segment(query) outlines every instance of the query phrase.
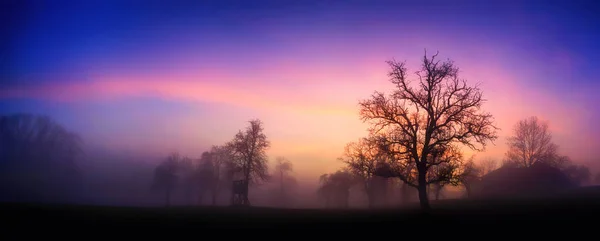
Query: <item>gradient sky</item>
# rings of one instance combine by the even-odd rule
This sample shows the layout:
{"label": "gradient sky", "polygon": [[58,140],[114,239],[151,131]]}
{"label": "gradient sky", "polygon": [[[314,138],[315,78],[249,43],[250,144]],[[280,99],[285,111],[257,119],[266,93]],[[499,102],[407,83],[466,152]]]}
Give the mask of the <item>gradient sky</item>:
{"label": "gradient sky", "polygon": [[501,138],[477,157],[491,156],[500,159],[506,149],[505,138],[518,120],[534,115],[548,121],[561,151],[578,161],[593,163],[600,154],[600,129],[596,127],[599,117],[600,35],[599,6],[592,2],[562,1],[251,1],[156,1],[3,1],[0,12],[2,18],[0,108],[2,114],[21,112],[47,114],[82,136],[88,145],[160,154],[175,150],[195,157],[212,145],[227,142],[253,118],[261,119],[272,145],[268,152],[271,157],[283,155],[294,161],[297,174],[311,178],[336,169],[341,165],[335,158],[342,154],[344,145],[365,135],[367,126],[359,121],[357,103],[376,90],[389,91],[392,86],[387,80],[385,61],[393,58],[407,61],[414,71],[426,47],[431,53],[439,49],[440,57],[453,59],[460,68],[462,77],[473,83],[480,82],[487,102],[483,107],[495,115]]}

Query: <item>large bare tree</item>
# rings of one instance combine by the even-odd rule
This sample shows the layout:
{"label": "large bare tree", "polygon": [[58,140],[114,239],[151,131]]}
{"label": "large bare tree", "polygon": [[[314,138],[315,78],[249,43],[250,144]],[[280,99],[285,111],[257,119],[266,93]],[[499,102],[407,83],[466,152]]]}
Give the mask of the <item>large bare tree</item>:
{"label": "large bare tree", "polygon": [[[229,144],[232,151],[234,164],[237,170],[241,171],[242,179],[248,186],[251,183],[257,183],[269,179],[266,150],[270,147],[270,143],[263,131],[263,123],[257,119],[249,121],[250,125],[243,131],[240,130]],[[246,195],[246,197],[245,203],[250,203]]]}
{"label": "large bare tree", "polygon": [[[427,175],[430,168],[434,166],[443,164],[448,159],[440,158],[431,158],[437,150],[443,150],[449,146],[457,144],[477,150],[484,150],[488,141],[494,141],[497,137],[497,129],[494,125],[492,115],[481,110],[482,105],[485,101],[478,86],[469,86],[466,80],[459,79],[458,69],[451,60],[443,61],[436,60],[437,53],[429,58],[425,52],[420,70],[416,72],[416,81],[410,78],[404,62],[388,61],[390,69],[389,73],[390,81],[395,85],[395,90],[389,95],[376,91],[369,99],[360,101],[360,115],[362,120],[371,124],[370,132],[374,135],[379,136],[380,145],[390,156],[394,165],[403,167],[396,172],[396,176],[411,186],[418,189],[420,204],[423,209],[429,209],[429,203],[427,195],[427,185],[441,181],[438,177],[428,181]],[[417,175],[416,182],[409,176],[413,174],[401,170],[415,170]]]}
{"label": "large bare tree", "polygon": [[505,162],[519,166],[525,167],[529,167],[538,162],[545,162],[552,164],[558,160],[557,149],[557,145],[552,142],[552,136],[548,128],[548,123],[540,120],[537,117],[533,116],[519,121],[514,127],[513,132],[513,136],[509,137],[508,142],[509,149],[506,153],[506,157]]}

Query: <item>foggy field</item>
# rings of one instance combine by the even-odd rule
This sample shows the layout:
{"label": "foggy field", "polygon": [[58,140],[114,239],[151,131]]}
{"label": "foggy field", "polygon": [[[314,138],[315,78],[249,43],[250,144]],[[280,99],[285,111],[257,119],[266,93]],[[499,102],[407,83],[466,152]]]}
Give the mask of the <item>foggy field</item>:
{"label": "foggy field", "polygon": [[343,228],[349,225],[361,224],[364,228],[387,224],[403,224],[414,225],[421,221],[437,221],[447,222],[449,226],[471,224],[514,224],[514,222],[524,222],[547,223],[552,225],[567,224],[574,224],[596,217],[600,212],[600,202],[599,187],[586,187],[576,191],[577,195],[538,199],[472,200],[448,200],[432,202],[432,210],[426,214],[421,212],[416,202],[414,207],[375,209],[358,208],[342,209],[284,209],[261,207],[156,207],[122,207],[61,205],[11,204],[1,204],[1,211],[5,220],[11,220],[11,224],[17,226],[28,225],[58,226],[65,225],[73,225],[96,229],[108,227],[122,228],[141,227],[180,228],[252,228],[263,227],[267,228],[294,227],[312,228],[337,227]]}

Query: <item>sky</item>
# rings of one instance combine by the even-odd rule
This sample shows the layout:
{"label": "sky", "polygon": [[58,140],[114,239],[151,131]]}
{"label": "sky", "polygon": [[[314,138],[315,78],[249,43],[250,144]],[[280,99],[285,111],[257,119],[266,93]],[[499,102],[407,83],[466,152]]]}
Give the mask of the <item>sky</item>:
{"label": "sky", "polygon": [[439,50],[439,58],[451,58],[460,69],[460,76],[473,84],[480,82],[486,101],[483,108],[493,114],[500,131],[498,140],[477,156],[501,159],[506,149],[506,138],[517,121],[533,115],[547,121],[561,152],[576,160],[598,167],[600,132],[596,125],[600,117],[598,104],[600,49],[599,17],[595,16],[600,7],[592,1],[276,1],[57,1],[3,1],[0,13],[1,23],[0,114],[23,112],[48,115],[68,128],[80,134],[88,146],[165,155],[173,150],[191,156],[198,156],[212,146],[226,143],[253,118],[262,120],[271,145],[268,151],[269,157],[284,156],[293,161],[297,175],[310,179],[327,172],[335,171],[342,164],[335,159],[343,153],[344,145],[366,135],[367,125],[359,120],[358,102],[369,97],[375,90],[389,92],[394,86],[388,81],[386,60],[407,61],[410,72],[415,72],[426,48],[429,54]]}

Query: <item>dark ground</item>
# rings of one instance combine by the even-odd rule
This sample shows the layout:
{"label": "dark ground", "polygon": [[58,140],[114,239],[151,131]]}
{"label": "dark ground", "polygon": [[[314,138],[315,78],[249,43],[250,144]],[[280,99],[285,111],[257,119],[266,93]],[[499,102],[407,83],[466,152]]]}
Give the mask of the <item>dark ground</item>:
{"label": "dark ground", "polygon": [[[382,235],[386,232],[421,229],[440,226],[462,235],[472,231],[494,231],[500,234],[524,232],[542,234],[554,234],[558,232],[566,232],[577,235],[587,233],[597,237],[600,232],[600,202],[599,187],[594,187],[576,193],[553,198],[518,200],[451,200],[432,203],[432,212],[423,213],[417,209],[381,209],[371,210],[357,209],[347,210],[283,209],[252,207],[248,208],[218,207],[186,207],[152,208],[80,206],[28,204],[0,204],[2,228],[9,231],[46,229],[61,230],[67,227],[74,233],[74,230],[107,234],[142,230],[144,234],[172,229],[194,232],[209,228],[291,228],[301,230],[320,229],[319,233],[336,229],[350,230],[352,234],[365,232]],[[442,232],[436,228],[431,233],[422,235],[438,235]],[[240,233],[232,232],[225,234],[236,235]],[[297,235],[307,234],[302,232]]]}

